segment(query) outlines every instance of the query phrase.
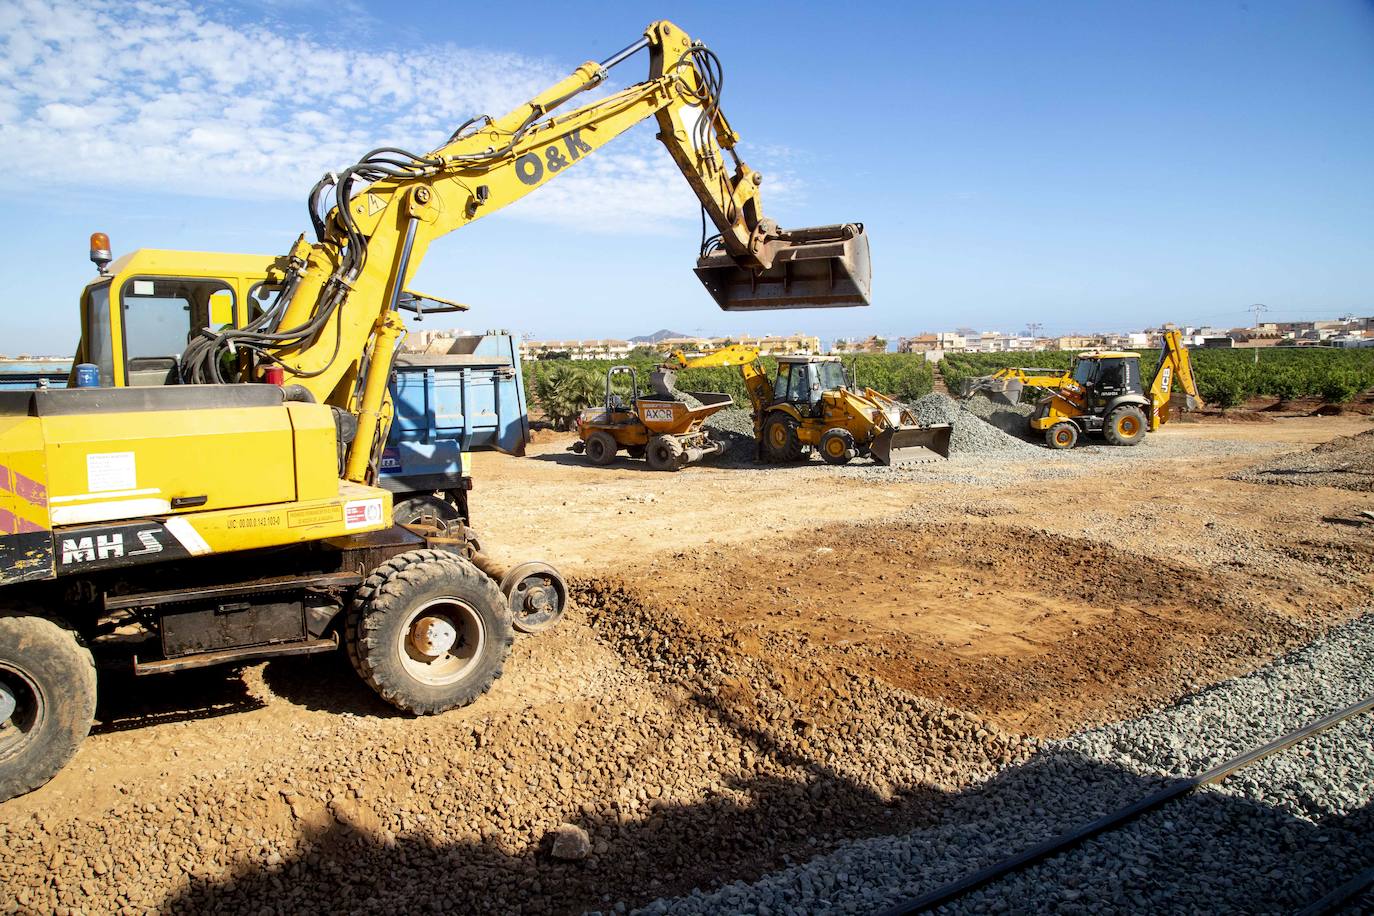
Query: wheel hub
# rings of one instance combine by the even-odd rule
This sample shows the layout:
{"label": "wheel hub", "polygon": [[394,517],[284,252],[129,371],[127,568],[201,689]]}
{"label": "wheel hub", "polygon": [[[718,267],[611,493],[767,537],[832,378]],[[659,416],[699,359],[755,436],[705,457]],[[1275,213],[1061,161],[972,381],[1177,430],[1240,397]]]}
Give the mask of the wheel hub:
{"label": "wheel hub", "polygon": [[410,641],[417,651],[432,658],[440,656],[450,651],[457,641],[457,630],[450,621],[439,617],[425,616],[416,620],[410,630]]}
{"label": "wheel hub", "polygon": [[2,682],[0,682],[0,726],[7,724],[17,708],[17,699],[8,687]]}

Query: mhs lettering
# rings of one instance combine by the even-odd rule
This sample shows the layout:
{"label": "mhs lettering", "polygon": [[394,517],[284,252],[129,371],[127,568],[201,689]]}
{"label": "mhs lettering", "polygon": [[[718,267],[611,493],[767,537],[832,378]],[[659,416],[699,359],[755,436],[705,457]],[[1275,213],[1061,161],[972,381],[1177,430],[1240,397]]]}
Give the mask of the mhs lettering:
{"label": "mhs lettering", "polygon": [[[119,558],[126,556],[123,533],[113,533],[106,535],[100,535],[63,539],[62,546],[62,564],[80,563]],[[141,546],[136,550],[129,551],[128,555],[133,556],[161,552],[163,547],[151,530],[142,530],[136,535]]]}

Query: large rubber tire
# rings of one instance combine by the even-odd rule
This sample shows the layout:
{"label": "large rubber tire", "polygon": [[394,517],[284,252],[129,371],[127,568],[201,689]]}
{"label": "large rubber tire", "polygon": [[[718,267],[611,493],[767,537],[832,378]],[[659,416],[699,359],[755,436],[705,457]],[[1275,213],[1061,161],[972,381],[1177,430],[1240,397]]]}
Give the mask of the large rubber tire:
{"label": "large rubber tire", "polygon": [[1104,438],[1111,444],[1123,446],[1132,446],[1140,443],[1145,438],[1147,427],[1145,413],[1136,405],[1124,405],[1114,409],[1106,418],[1103,428]]}
{"label": "large rubber tire", "polygon": [[615,459],[618,447],[613,437],[602,429],[590,433],[585,441],[585,452],[588,459],[594,465],[603,466],[611,464]]}
{"label": "large rubber tire", "polygon": [[763,452],[767,460],[781,463],[799,461],[803,454],[803,449],[798,435],[796,421],[786,413],[775,412],[765,419],[762,430]]}
{"label": "large rubber tire", "polygon": [[[510,609],[497,584],[466,560],[446,551],[422,549],[399,554],[377,568],[360,586],[349,609],[344,634],[350,660],[361,677],[387,702],[402,710],[419,715],[432,714],[470,704],[488,690],[501,673],[514,638]],[[457,638],[450,650],[430,656],[420,649],[421,632],[433,628],[416,624],[428,618],[450,626]]]}
{"label": "large rubber tire", "polygon": [[857,456],[857,451],[853,437],[848,430],[841,428],[832,428],[824,433],[819,444],[819,449],[822,459],[827,463],[833,465],[845,465]]}
{"label": "large rubber tire", "polygon": [[1047,430],[1044,435],[1046,445],[1052,449],[1067,450],[1075,447],[1079,439],[1079,430],[1076,424],[1070,421],[1060,421]]}
{"label": "large rubber tire", "polygon": [[681,442],[675,437],[668,435],[658,435],[649,440],[646,450],[646,459],[651,468],[656,470],[674,472],[680,470],[685,464],[685,450]]}
{"label": "large rubber tire", "polygon": [[71,758],[91,728],[96,704],[96,674],[92,657],[75,632],[62,622],[27,614],[0,612],[0,680],[19,703],[12,714],[0,722],[0,802],[32,790],[48,782]]}
{"label": "large rubber tire", "polygon": [[634,445],[625,447],[627,456],[633,459],[644,459],[646,455],[647,445]]}
{"label": "large rubber tire", "polygon": [[461,513],[453,504],[434,494],[422,494],[409,497],[395,503],[393,509],[393,520],[398,524],[432,527],[442,533],[460,526],[462,522]]}

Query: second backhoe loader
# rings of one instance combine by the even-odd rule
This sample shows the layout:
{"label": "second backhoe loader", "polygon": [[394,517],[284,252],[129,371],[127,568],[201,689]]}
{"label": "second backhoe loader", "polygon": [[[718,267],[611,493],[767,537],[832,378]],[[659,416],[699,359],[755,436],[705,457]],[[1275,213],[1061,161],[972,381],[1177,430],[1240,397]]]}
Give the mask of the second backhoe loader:
{"label": "second backhoe loader", "polygon": [[[283,257],[141,250],[113,261],[105,235],[92,235],[91,254],[99,272],[81,299],[82,336],[68,390],[0,391],[0,800],[45,783],[69,758],[92,724],[98,662],[146,676],[212,664],[344,649],[359,675],[390,703],[413,714],[435,713],[474,701],[499,677],[517,627],[540,630],[557,617],[568,595],[557,573],[542,563],[505,568],[474,553],[464,529],[393,525],[391,494],[376,481],[392,411],[387,382],[405,326],[401,312],[423,308],[407,285],[432,242],[533,192],[650,116],[717,233],[697,251],[696,272],[721,309],[866,305],[869,285],[867,238],[859,223],[786,231],[762,214],[759,176],[735,154],[738,137],[720,110],[720,64],[712,52],[671,23],[659,21],[633,44],[601,63],[586,62],[565,79],[502,117],[474,117],[428,154],[381,147],[318,182],[308,196],[314,239],[301,236]],[[647,49],[649,78],[562,114],[567,103],[606,82],[608,70]]]}
{"label": "second backhoe loader", "polygon": [[921,426],[913,414],[896,401],[870,388],[853,386],[837,356],[778,356],[776,378],[769,379],[756,349],[735,345],[693,359],[676,352],[666,366],[671,370],[721,366],[739,366],[750,399],[760,459],[775,462],[790,462],[802,459],[814,448],[828,464],[843,465],[857,457],[867,457],[880,464],[897,466],[930,460],[933,455],[948,459],[952,427],[948,424]]}

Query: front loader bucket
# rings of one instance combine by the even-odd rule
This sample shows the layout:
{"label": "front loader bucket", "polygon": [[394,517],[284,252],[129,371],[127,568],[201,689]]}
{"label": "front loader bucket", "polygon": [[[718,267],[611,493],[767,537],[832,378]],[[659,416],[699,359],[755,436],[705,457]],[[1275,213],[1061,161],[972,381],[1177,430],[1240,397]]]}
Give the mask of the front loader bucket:
{"label": "front loader bucket", "polygon": [[789,231],[767,244],[773,255],[772,266],[765,271],[739,266],[727,251],[721,247],[700,258],[694,271],[721,309],[727,311],[828,307],[852,307],[869,305],[871,274],[868,239],[861,224],[848,224]]}
{"label": "front loader bucket", "polygon": [[1018,379],[1001,379],[988,376],[964,380],[961,387],[960,398],[967,398],[980,394],[995,403],[1011,406],[1019,405],[1024,383]]}
{"label": "front loader bucket", "polygon": [[954,427],[946,425],[889,429],[879,434],[870,446],[871,455],[880,465],[899,466],[933,460],[931,453],[947,459],[950,452],[950,441]]}

